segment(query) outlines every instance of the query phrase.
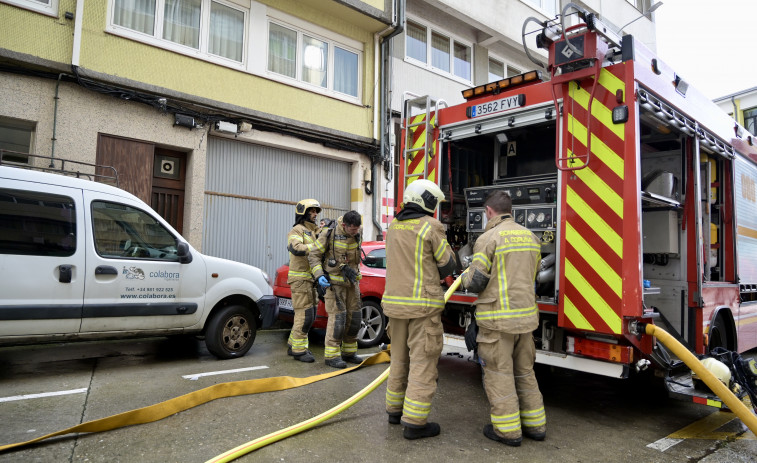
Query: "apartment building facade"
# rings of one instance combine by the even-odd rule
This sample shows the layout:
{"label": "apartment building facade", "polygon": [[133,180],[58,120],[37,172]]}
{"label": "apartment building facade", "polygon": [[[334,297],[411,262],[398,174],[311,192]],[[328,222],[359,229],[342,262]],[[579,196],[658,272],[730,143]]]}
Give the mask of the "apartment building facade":
{"label": "apartment building facade", "polygon": [[138,196],[159,212],[196,247],[209,254],[255,265],[271,273],[288,260],[285,236],[294,221],[294,204],[302,198],[316,197],[324,207],[323,217],[335,218],[352,208],[365,216],[365,236],[377,235],[365,177],[378,153],[378,43],[396,28],[396,0],[0,0],[0,148],[23,154],[6,153],[5,162],[48,163],[22,153],[54,157],[52,165],[59,168],[62,158],[116,167],[120,186]]}

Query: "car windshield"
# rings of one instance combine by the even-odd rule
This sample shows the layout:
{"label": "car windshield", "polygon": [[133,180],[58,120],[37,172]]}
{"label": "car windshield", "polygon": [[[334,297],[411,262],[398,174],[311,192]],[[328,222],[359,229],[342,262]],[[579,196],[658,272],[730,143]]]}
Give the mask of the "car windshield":
{"label": "car windshield", "polygon": [[386,269],[386,252],[385,248],[379,248],[381,249],[376,249],[368,253],[363,263],[368,267],[373,268]]}

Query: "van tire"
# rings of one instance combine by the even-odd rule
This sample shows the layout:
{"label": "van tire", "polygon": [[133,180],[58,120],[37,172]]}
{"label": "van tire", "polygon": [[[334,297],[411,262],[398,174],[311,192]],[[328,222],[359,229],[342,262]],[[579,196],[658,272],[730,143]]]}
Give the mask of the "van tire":
{"label": "van tire", "polygon": [[205,336],[206,346],[211,353],[221,359],[237,358],[245,355],[254,343],[257,328],[255,319],[252,313],[247,307],[240,305],[231,305],[221,309],[213,314],[207,325]]}

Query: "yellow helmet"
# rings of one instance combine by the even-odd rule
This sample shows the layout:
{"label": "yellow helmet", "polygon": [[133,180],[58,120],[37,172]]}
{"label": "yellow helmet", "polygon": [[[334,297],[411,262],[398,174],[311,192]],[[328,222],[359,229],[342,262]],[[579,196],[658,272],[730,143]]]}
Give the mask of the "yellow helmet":
{"label": "yellow helmet", "polygon": [[303,199],[296,204],[295,211],[296,215],[301,216],[305,215],[306,211],[311,208],[315,208],[317,213],[321,213],[321,207],[318,201],[314,199]]}
{"label": "yellow helmet", "polygon": [[403,200],[404,204],[414,203],[418,205],[427,212],[433,214],[440,201],[445,199],[444,194],[438,185],[433,182],[426,179],[419,179],[412,182],[406,189],[404,193]]}

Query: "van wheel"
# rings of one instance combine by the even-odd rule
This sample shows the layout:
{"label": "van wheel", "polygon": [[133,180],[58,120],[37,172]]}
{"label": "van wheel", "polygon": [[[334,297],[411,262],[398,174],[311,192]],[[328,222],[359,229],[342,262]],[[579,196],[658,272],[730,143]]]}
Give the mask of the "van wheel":
{"label": "van wheel", "polygon": [[363,301],[362,308],[362,320],[360,329],[357,336],[357,343],[360,348],[366,348],[378,345],[384,339],[386,328],[386,318],[384,317],[382,309],[379,304],[373,301]]}
{"label": "van wheel", "polygon": [[208,322],[205,335],[205,341],[208,349],[212,354],[221,359],[229,359],[244,356],[249,350],[254,342],[256,334],[256,321],[251,311],[246,307],[239,305],[226,306],[215,314],[212,319]]}

